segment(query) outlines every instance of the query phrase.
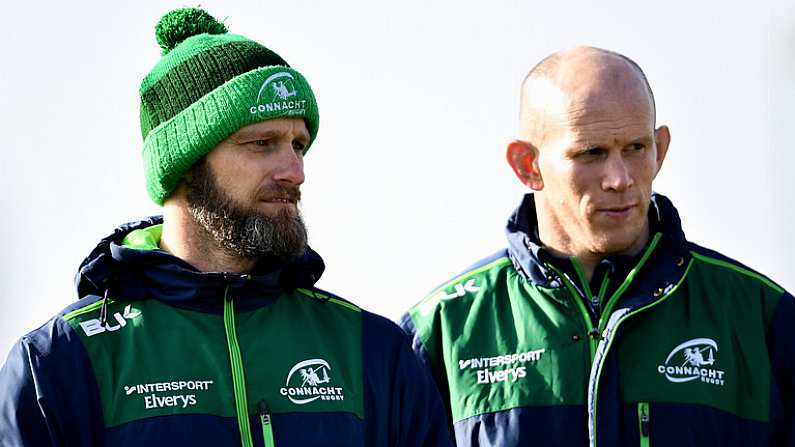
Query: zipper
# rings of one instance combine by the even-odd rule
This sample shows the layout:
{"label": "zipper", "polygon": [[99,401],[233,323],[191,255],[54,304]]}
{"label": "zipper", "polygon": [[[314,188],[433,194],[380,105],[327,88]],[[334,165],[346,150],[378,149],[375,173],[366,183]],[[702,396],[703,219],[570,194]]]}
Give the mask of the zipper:
{"label": "zipper", "polygon": [[259,416],[262,428],[264,445],[266,447],[275,447],[275,444],[273,432],[273,428],[271,420],[271,416],[267,407],[265,400],[262,400],[259,405]]}
{"label": "zipper", "polygon": [[[657,300],[650,303],[633,311],[627,311],[618,317],[612,327],[608,329],[609,333],[606,342],[602,359],[606,358],[609,350],[615,338],[615,335],[623,322],[632,317],[658,305],[667,300],[673,293],[677,291],[686,278],[693,263],[692,258],[678,282],[675,286],[669,288],[669,290]],[[593,423],[593,432],[589,433],[590,442],[591,447],[596,447],[596,435],[595,428],[596,424],[598,384],[600,380],[603,363],[595,365],[596,369],[593,379],[594,384],[593,397],[593,408],[589,410],[589,422],[589,426]],[[627,285],[626,282],[619,288],[620,292]],[[636,269],[634,269],[629,276],[634,276]]]}
{"label": "zipper", "polygon": [[636,266],[631,270],[624,281],[607,301],[598,323],[598,328],[600,333],[604,330],[607,325],[610,315],[615,305],[634,279],[634,278],[644,265],[656,247],[662,237],[662,233],[656,233],[649,245]]}
{"label": "zipper", "polygon": [[640,447],[650,447],[650,408],[648,402],[638,402],[638,415],[639,427],[640,443]]}
{"label": "zipper", "polygon": [[[606,296],[606,292],[609,284],[610,276],[610,272],[606,271],[603,277],[602,282],[600,286],[598,294],[595,298],[596,303],[595,306],[599,306],[603,300],[604,300]],[[600,311],[599,307],[594,308]]]}
{"label": "zipper", "polygon": [[238,421],[242,447],[253,447],[253,443],[248,412],[244,371],[240,349],[237,339],[236,333],[234,303],[229,293],[229,286],[227,285],[224,292],[224,310],[223,314],[224,322],[224,326],[228,347],[233,381],[233,385],[236,413]]}

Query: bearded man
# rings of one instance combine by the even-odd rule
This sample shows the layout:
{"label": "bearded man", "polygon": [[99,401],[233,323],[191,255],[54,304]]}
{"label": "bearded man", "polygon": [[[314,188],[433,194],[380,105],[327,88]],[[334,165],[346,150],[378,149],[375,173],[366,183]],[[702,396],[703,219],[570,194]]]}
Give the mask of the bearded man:
{"label": "bearded man", "polygon": [[319,131],[316,100],[306,79],[273,51],[244,37],[226,33],[226,27],[198,8],[175,10],[163,17],[155,30],[165,54],[141,85],[141,117],[147,190],[151,198],[165,208],[162,216],[120,226],[97,246],[81,265],[75,281],[80,299],[38,329],[21,338],[0,373],[0,446],[191,445],[224,446],[387,446],[452,445],[444,423],[443,406],[431,379],[412,354],[409,341],[396,325],[314,286],[325,267],[320,256],[307,246],[307,233],[297,207],[304,178],[303,159]]}
{"label": "bearded man", "polygon": [[653,93],[640,67],[625,56],[606,50],[582,47],[554,54],[540,62],[526,77],[521,90],[519,137],[507,145],[507,161],[520,181],[530,190],[506,224],[508,246],[447,282],[408,312],[401,324],[415,337],[416,354],[431,367],[446,403],[458,446],[763,446],[795,446],[795,344],[790,330],[795,322],[795,299],[771,280],[736,261],[686,240],[673,202],[651,190],[670,145],[669,127],[656,125]]}

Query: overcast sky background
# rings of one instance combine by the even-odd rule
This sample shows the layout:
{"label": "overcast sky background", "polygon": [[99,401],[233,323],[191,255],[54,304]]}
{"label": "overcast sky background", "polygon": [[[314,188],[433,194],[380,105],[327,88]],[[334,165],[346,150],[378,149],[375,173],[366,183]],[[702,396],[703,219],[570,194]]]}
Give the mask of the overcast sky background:
{"label": "overcast sky background", "polygon": [[[231,32],[247,36],[275,50],[308,78],[318,98],[321,120],[318,138],[307,158],[303,210],[310,232],[310,243],[324,258],[328,268],[318,285],[395,320],[433,287],[473,262],[505,246],[504,223],[525,191],[504,161],[505,144],[515,135],[519,83],[528,69],[554,50],[585,44],[616,50],[634,58],[645,70],[656,95],[659,121],[671,127],[672,144],[654,189],[669,196],[678,207],[689,239],[719,250],[770,276],[790,291],[795,290],[795,231],[793,120],[795,101],[795,4],[791,1],[558,2],[512,1],[286,2],[202,1],[203,7],[226,23]],[[161,14],[191,2],[9,2],[3,6],[5,32],[0,43],[0,123],[3,151],[0,173],[3,248],[0,262],[0,362],[18,337],[37,327],[77,297],[71,281],[77,266],[99,240],[121,223],[159,212],[146,196],[142,171],[138,84],[160,57],[153,29]]]}

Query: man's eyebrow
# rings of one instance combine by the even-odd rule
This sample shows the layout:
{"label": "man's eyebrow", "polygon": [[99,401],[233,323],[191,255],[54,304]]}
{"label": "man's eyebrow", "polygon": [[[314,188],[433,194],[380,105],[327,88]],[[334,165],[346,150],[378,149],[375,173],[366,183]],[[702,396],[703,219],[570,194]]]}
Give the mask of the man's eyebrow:
{"label": "man's eyebrow", "polygon": [[[258,130],[247,130],[242,132],[238,131],[233,140],[238,142],[255,140],[282,136],[287,133],[285,131],[277,130],[266,130],[262,131]],[[300,140],[305,140],[307,141],[311,138],[308,132],[299,132],[295,137]]]}
{"label": "man's eyebrow", "polygon": [[280,132],[275,130],[257,131],[259,130],[248,130],[244,131],[240,131],[235,134],[235,139],[256,139],[266,137],[270,137],[281,134]]}
{"label": "man's eyebrow", "polygon": [[[593,147],[605,145],[605,141],[603,140],[596,139],[592,136],[588,136],[587,135],[575,137],[573,140],[574,145],[579,146],[586,146]],[[648,142],[653,140],[653,134],[644,134],[642,135],[626,139],[627,142],[632,143],[644,142]]]}

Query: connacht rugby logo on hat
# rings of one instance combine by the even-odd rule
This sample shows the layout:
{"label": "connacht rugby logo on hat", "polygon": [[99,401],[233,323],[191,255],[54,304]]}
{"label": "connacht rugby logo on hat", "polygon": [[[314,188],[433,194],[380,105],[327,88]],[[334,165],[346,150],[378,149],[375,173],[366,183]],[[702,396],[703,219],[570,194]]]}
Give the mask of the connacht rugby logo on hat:
{"label": "connacht rugby logo on hat", "polygon": [[305,111],[307,104],[307,99],[299,99],[299,92],[297,88],[294,76],[290,72],[283,71],[272,74],[266,78],[259,90],[257,95],[256,104],[250,107],[251,114],[280,112],[286,115],[302,115]]}

